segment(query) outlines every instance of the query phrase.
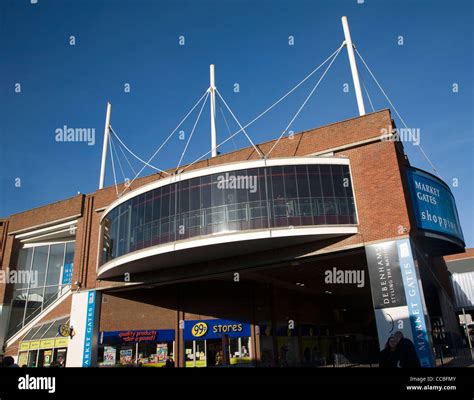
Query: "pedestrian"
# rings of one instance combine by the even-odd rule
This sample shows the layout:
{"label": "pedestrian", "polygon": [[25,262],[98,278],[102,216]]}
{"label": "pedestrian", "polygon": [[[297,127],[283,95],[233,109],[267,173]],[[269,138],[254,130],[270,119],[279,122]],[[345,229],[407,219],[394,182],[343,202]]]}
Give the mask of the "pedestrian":
{"label": "pedestrian", "polygon": [[379,368],[398,368],[398,361],[396,349],[397,345],[396,341],[393,335],[388,338],[385,347],[380,353]]}
{"label": "pedestrian", "polygon": [[398,331],[394,334],[394,338],[396,343],[396,353],[400,368],[419,368],[421,367],[416,351],[415,347],[413,343],[410,339],[404,337],[402,332]]}
{"label": "pedestrian", "polygon": [[174,368],[175,366],[174,360],[170,357],[168,357],[165,364],[165,368]]}
{"label": "pedestrian", "polygon": [[3,360],[3,367],[14,368],[19,368],[18,364],[15,363],[14,358],[10,356],[5,356]]}

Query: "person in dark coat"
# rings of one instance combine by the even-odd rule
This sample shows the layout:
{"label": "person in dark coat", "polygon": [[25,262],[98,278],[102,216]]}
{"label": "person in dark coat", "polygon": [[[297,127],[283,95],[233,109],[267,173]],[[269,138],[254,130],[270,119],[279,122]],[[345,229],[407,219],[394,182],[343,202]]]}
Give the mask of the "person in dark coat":
{"label": "person in dark coat", "polygon": [[394,336],[390,336],[387,341],[384,349],[380,353],[379,368],[398,368],[398,361],[396,349],[397,345]]}
{"label": "person in dark coat", "polygon": [[174,360],[170,357],[168,357],[165,363],[165,368],[174,368],[175,366]]}
{"label": "person in dark coat", "polygon": [[412,341],[404,337],[402,332],[398,331],[394,334],[394,338],[396,342],[396,352],[400,368],[421,368],[420,362],[416,353],[415,347]]}

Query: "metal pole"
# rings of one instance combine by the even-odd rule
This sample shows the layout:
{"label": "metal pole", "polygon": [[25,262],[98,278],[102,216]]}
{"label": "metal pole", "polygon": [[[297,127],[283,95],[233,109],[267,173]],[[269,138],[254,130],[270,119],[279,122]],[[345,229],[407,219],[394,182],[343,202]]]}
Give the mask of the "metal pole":
{"label": "metal pole", "polygon": [[100,189],[102,189],[104,185],[105,173],[106,162],[108,142],[109,136],[109,129],[110,123],[111,109],[112,107],[110,102],[107,102],[106,121],[105,119],[104,136],[102,154],[100,175],[99,188]]}
{"label": "metal pole", "polygon": [[215,120],[216,112],[215,81],[215,68],[212,63],[210,66],[210,99],[211,133],[211,156],[214,157],[217,155],[217,144],[216,129]]}
{"label": "metal pole", "polygon": [[357,102],[360,117],[366,114],[360,83],[354,51],[353,45],[348,24],[347,18],[348,17],[344,16],[341,18],[345,37],[345,41],[348,53],[349,60],[353,79],[354,86]]}

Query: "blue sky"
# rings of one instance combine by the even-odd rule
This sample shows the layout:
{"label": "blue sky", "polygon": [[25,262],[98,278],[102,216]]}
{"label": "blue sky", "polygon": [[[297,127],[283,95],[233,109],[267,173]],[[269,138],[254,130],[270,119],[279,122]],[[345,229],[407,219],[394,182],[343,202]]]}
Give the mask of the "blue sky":
{"label": "blue sky", "polygon": [[[0,217],[97,189],[98,183],[106,100],[113,102],[112,126],[131,149],[143,158],[148,158],[208,87],[209,63],[216,63],[217,87],[242,123],[246,123],[296,84],[338,47],[344,38],[339,17],[348,15],[354,42],[409,126],[421,129],[421,144],[446,181],[458,180],[459,186],[453,187],[467,245],[474,246],[474,221],[473,87],[473,38],[471,22],[473,11],[472,1],[435,1],[365,0],[364,4],[357,4],[357,0],[321,1],[134,1],[112,0],[53,1],[7,0],[0,4],[0,186]],[[291,128],[296,132],[356,116],[357,110],[346,51],[339,56],[318,89]],[[320,76],[316,75],[282,103],[247,130],[253,140],[259,142],[278,137]],[[190,162],[209,150],[209,110],[205,108],[184,160]],[[95,128],[96,144],[55,142],[55,130],[64,126],[76,128]],[[162,169],[176,166],[185,143],[175,136],[153,162]],[[388,105],[359,62],[362,77],[377,110]],[[405,148],[413,165],[431,171],[418,148],[407,142]],[[222,147],[223,152],[249,144],[242,134]],[[228,137],[228,131],[218,108],[218,142]],[[182,127],[188,135],[197,116],[197,109]],[[109,163],[105,184],[114,184]],[[225,113],[232,132],[238,129],[229,114]],[[132,178],[133,174],[122,156],[125,175]],[[343,83],[350,83],[350,93],[343,92]],[[288,36],[294,36],[294,46],[288,46]],[[179,36],[186,38],[184,47],[178,44]],[[14,92],[16,83],[21,83],[21,93]],[[240,85],[240,93],[233,92],[235,82]],[[453,83],[460,85],[457,94],[452,91]],[[76,45],[70,46],[70,35],[75,37]],[[397,44],[398,36],[403,36],[404,45]],[[21,187],[16,187],[15,178],[21,178]],[[126,83],[130,84],[130,93],[123,91]],[[140,164],[133,161],[132,166],[137,170]],[[119,179],[123,175],[116,164]]]}

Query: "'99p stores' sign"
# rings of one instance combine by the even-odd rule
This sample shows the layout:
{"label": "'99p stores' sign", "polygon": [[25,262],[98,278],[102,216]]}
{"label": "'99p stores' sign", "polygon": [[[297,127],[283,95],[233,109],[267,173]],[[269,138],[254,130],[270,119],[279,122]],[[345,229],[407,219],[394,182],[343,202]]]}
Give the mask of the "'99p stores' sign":
{"label": "'99p stores' sign", "polygon": [[455,201],[453,196],[448,186],[442,181],[434,176],[414,168],[410,168],[407,173],[410,192],[417,224],[417,228],[434,231],[452,236],[464,242],[463,236],[460,224]]}
{"label": "'99p stores' sign", "polygon": [[184,340],[213,339],[221,338],[225,335],[229,337],[250,337],[250,325],[239,321],[235,321],[219,319],[211,319],[207,320],[191,320],[185,321],[184,334]]}

